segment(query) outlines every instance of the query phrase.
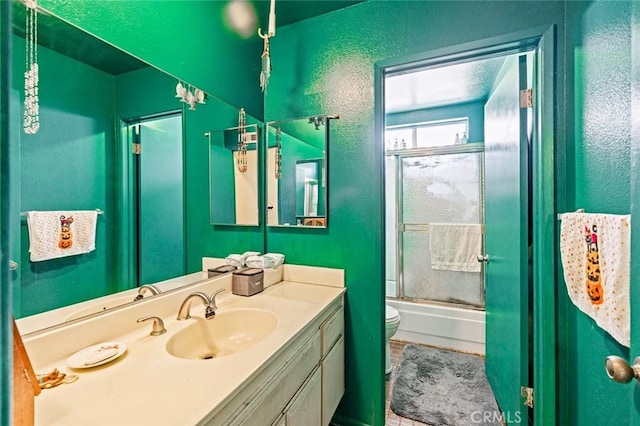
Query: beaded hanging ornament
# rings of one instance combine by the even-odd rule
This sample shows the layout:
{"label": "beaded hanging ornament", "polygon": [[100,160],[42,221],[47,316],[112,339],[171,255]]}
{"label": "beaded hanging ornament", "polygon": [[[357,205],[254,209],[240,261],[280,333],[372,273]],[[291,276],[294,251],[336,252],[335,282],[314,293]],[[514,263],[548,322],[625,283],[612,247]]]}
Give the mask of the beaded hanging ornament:
{"label": "beaded hanging ornament", "polygon": [[243,108],[241,108],[239,113],[238,124],[238,145],[237,164],[237,168],[239,172],[243,173],[247,171],[248,167],[247,153],[246,146],[246,137],[245,112]]}
{"label": "beaded hanging ornament", "polygon": [[39,106],[38,87],[39,81],[38,54],[37,13],[37,0],[25,0],[25,4],[27,8],[25,27],[26,31],[25,80],[25,90],[23,130],[28,134],[34,134],[38,132],[40,126],[39,119]]}
{"label": "beaded hanging ornament", "polygon": [[281,177],[281,158],[282,160],[281,151],[281,129],[277,127],[276,132],[276,138],[275,165],[275,178],[278,179]]}

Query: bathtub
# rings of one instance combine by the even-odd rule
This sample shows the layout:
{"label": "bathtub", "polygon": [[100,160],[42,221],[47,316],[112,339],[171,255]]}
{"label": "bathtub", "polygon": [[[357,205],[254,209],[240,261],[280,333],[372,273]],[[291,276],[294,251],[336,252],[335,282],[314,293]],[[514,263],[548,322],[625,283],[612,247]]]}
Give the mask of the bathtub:
{"label": "bathtub", "polygon": [[485,355],[485,312],[477,310],[454,307],[438,304],[421,304],[386,298],[386,303],[398,310],[401,317],[400,328],[392,340],[396,340],[419,343],[445,348]]}

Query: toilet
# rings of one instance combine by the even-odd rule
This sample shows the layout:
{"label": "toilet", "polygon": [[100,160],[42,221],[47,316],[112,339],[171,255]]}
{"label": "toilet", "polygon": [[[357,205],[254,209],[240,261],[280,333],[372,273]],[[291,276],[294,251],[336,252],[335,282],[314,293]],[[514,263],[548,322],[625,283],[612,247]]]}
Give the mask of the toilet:
{"label": "toilet", "polygon": [[385,337],[386,341],[385,358],[385,374],[390,374],[392,370],[390,358],[390,343],[389,345],[390,338],[394,336],[398,329],[401,321],[401,318],[398,311],[391,306],[387,305],[385,307]]}

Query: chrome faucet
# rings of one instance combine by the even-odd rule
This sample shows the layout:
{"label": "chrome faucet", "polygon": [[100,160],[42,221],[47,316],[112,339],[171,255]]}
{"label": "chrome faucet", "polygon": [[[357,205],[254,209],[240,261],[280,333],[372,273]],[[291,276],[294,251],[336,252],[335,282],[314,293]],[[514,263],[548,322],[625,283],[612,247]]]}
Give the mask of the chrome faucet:
{"label": "chrome faucet", "polygon": [[206,308],[205,311],[205,318],[208,319],[214,318],[215,314],[214,308],[208,296],[202,292],[194,292],[187,296],[180,306],[179,311],[177,316],[177,320],[183,320],[191,318],[190,315],[190,310],[191,304],[194,298],[199,299],[202,301]]}
{"label": "chrome faucet", "polygon": [[141,286],[140,286],[138,290],[138,294],[134,299],[134,301],[138,301],[144,297],[144,293],[148,292],[152,294],[153,295],[157,295],[161,293],[161,292],[158,288],[151,284],[146,284]]}
{"label": "chrome faucet", "polygon": [[[223,288],[216,291],[211,295],[210,299],[210,303],[213,309],[216,310],[217,308],[215,298],[217,295],[226,290]],[[215,316],[215,311],[214,314]]]}
{"label": "chrome faucet", "polygon": [[163,320],[159,317],[155,316],[148,316],[137,319],[138,324],[139,323],[150,320],[154,320],[152,330],[149,334],[152,336],[158,336],[164,334],[166,331]]}

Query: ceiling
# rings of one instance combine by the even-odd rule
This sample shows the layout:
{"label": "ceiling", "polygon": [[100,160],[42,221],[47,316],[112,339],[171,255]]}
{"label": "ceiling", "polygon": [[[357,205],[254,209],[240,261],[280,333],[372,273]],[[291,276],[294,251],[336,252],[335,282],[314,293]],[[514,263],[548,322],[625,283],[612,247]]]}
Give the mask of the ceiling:
{"label": "ceiling", "polygon": [[[280,27],[347,7],[362,2],[363,0],[350,1],[338,0],[275,0],[276,27]],[[267,26],[270,4],[270,0],[252,0],[259,20],[263,27]]]}
{"label": "ceiling", "polygon": [[[43,12],[38,12],[38,44],[87,64],[112,75],[117,75],[136,70],[149,65],[94,37],[87,37],[85,32],[55,17]],[[350,6],[362,2],[362,0],[353,1],[331,0],[276,0],[276,23],[279,27]],[[25,32],[24,28],[26,9],[20,0],[13,0],[12,17],[12,33],[24,38]],[[245,0],[253,3],[259,21],[266,28],[271,0]],[[228,3],[233,0],[221,0]]]}
{"label": "ceiling", "polygon": [[438,107],[462,103],[486,100],[505,60],[505,56],[428,69],[418,69],[410,72],[386,77],[385,82],[385,113],[393,113]]}
{"label": "ceiling", "polygon": [[[139,69],[149,65],[95,37],[89,36],[83,31],[45,12],[38,11],[38,45],[45,47],[89,65],[112,75],[117,75]],[[25,38],[25,29],[26,7],[19,0],[14,0],[12,11],[12,32],[21,37]]]}

